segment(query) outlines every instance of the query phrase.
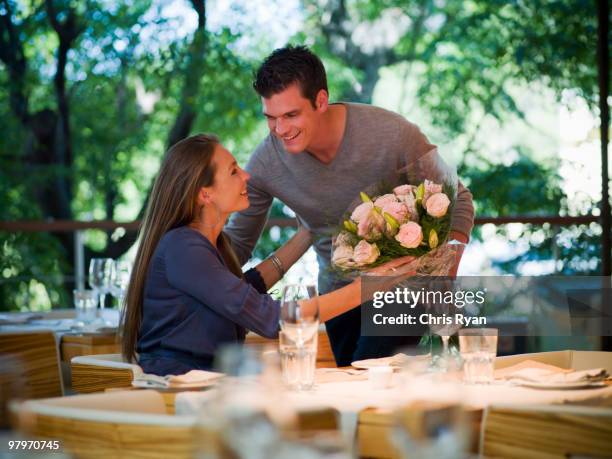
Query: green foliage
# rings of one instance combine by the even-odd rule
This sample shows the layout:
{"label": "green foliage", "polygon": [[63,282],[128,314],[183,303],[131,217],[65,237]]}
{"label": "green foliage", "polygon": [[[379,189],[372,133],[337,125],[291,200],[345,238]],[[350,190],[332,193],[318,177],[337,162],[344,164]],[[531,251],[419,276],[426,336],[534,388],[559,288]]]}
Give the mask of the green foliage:
{"label": "green foliage", "polygon": [[[28,154],[35,142],[28,125],[19,121],[11,109],[11,90],[26,93],[29,113],[45,110],[59,112],[54,82],[59,40],[43,4],[35,0],[8,1],[27,63],[24,78],[11,78],[7,65],[0,60],[0,122],[4,129],[0,141],[0,220],[41,219],[51,217],[40,204],[37,190],[59,177],[68,177],[72,184],[71,216],[76,219],[106,219],[129,220],[137,218],[167,145],[169,133],[181,111],[186,81],[199,81],[199,90],[187,103],[195,102],[196,112],[190,131],[216,133],[242,164],[266,132],[259,101],[251,87],[252,72],[274,41],[266,32],[237,27],[206,32],[200,39],[205,40],[204,71],[196,76],[187,72],[193,57],[193,32],[184,33],[186,25],[161,15],[157,1],[109,2],[98,0],[53,2],[58,11],[74,10],[81,31],[68,54],[65,79],[69,108],[73,161],[67,168],[54,161],[33,165]],[[561,101],[562,91],[570,89],[594,106],[597,101],[597,78],[595,60],[596,15],[594,1],[578,0],[519,2],[496,0],[445,1],[347,0],[343,2],[303,1],[304,25],[290,41],[310,45],[327,66],[331,99],[370,100],[383,68],[401,69],[402,79],[414,83],[417,104],[449,140],[474,129],[476,114],[504,121],[524,117],[510,91],[521,84],[537,83],[553,89]],[[519,142],[498,159],[475,153],[475,146],[468,144],[459,173],[474,195],[478,215],[530,215],[567,214],[569,207],[557,171],[559,164],[534,160],[535,154]],[[70,302],[57,276],[72,274],[64,234],[0,233],[0,303],[4,309],[25,308],[33,304],[66,306]],[[521,235],[531,248],[514,259],[497,263],[499,268],[510,273],[526,261],[558,259],[557,270],[564,273],[597,272],[600,229],[597,225],[562,228],[524,226]],[[253,255],[262,260],[292,235],[293,228],[265,231]],[[110,239],[105,232],[90,233],[88,250],[102,250]],[[271,216],[291,216],[282,203],[274,201]],[[247,5],[234,9],[238,15],[250,14]]]}
{"label": "green foliage", "polygon": [[[460,169],[459,174],[474,196],[476,215],[498,216],[519,215],[558,215],[562,207],[562,203],[565,197],[560,185],[561,180],[556,171],[558,167],[557,163],[546,164],[542,162],[535,162],[530,151],[517,147],[508,151],[505,156],[512,162],[503,161],[495,163],[485,157],[468,158]],[[464,164],[471,163],[471,167]]]}

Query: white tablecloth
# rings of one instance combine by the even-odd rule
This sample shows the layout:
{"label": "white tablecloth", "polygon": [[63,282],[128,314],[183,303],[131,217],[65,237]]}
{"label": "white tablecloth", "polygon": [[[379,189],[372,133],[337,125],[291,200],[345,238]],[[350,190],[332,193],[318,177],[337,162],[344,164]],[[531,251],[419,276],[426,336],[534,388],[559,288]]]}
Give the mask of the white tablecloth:
{"label": "white tablecloth", "polygon": [[[544,390],[515,386],[502,382],[489,385],[468,385],[455,381],[433,381],[429,379],[405,379],[398,373],[393,375],[393,384],[391,388],[374,390],[368,380],[364,380],[364,375],[350,376],[343,373],[332,373],[320,368],[317,372],[317,379],[328,382],[318,382],[313,390],[304,392],[288,391],[282,394],[283,403],[287,403],[297,411],[303,411],[321,408],[335,408],[340,414],[340,427],[348,438],[355,438],[359,412],[367,408],[376,408],[392,410],[415,401],[461,401],[467,408],[480,409],[493,404],[562,404],[566,403],[599,405],[604,399],[612,399],[612,386],[592,389],[564,390]],[[202,405],[216,395],[215,390],[206,392],[185,392],[177,394],[175,402],[176,413],[192,415],[198,413]]]}

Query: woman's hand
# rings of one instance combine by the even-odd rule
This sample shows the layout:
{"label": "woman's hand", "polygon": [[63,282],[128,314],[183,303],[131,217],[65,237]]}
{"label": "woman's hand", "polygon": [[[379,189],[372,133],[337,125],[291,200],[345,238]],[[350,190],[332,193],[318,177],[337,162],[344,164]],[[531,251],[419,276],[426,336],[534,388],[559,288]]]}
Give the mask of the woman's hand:
{"label": "woman's hand", "polygon": [[412,275],[416,273],[417,263],[414,263],[417,258],[413,256],[404,256],[387,262],[374,268],[364,271],[364,275],[375,276],[397,276]]}

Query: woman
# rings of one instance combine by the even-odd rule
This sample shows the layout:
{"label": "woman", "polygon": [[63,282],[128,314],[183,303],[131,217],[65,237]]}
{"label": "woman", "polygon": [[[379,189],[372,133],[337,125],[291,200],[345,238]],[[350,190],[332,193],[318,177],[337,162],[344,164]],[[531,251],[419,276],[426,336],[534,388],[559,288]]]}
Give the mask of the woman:
{"label": "woman", "polygon": [[[213,135],[195,135],[179,142],[168,150],[151,193],[139,237],[140,241],[127,294],[123,320],[123,356],[131,362],[138,352],[138,362],[145,372],[159,375],[184,373],[192,369],[210,369],[215,352],[222,343],[243,342],[247,329],[267,337],[276,337],[278,330],[280,304],[264,292],[279,279],[284,267],[290,267],[310,245],[309,233],[302,229],[272,257],[244,275],[228,240],[222,230],[230,214],[248,208],[247,182],[250,176],[239,167],[233,157]],[[330,319],[360,304],[360,280],[318,298],[321,322]],[[315,300],[303,300],[302,308],[313,308]]]}

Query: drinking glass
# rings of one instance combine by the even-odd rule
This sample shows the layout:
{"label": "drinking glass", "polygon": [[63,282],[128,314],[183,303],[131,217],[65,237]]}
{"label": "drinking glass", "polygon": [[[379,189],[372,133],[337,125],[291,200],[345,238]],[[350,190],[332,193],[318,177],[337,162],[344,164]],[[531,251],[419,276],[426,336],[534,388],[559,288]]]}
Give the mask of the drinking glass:
{"label": "drinking glass", "polygon": [[119,309],[122,309],[131,274],[132,264],[128,261],[124,261],[118,260],[114,262],[114,274],[112,284],[112,294],[118,301]]}
{"label": "drinking glass", "polygon": [[457,310],[453,302],[445,302],[445,298],[449,292],[453,293],[455,289],[454,281],[449,278],[441,278],[431,283],[429,287],[432,299],[425,305],[430,316],[429,328],[434,335],[440,336],[443,346],[441,355],[432,358],[432,364],[436,369],[444,371],[453,369],[454,361],[449,348],[450,337],[462,326],[455,319],[455,314]]}
{"label": "drinking glass", "polygon": [[73,298],[76,311],[76,320],[82,322],[86,325],[96,320],[96,312],[98,300],[98,296],[96,290],[85,290],[75,289],[73,292]]}
{"label": "drinking glass", "polygon": [[463,360],[464,376],[464,381],[468,383],[483,384],[488,384],[493,382],[494,367],[494,362],[497,350],[498,330],[493,328],[470,328],[459,330],[460,353]]}
{"label": "drinking glass", "polygon": [[89,283],[92,289],[98,293],[100,301],[100,309],[104,309],[106,295],[112,291],[112,286],[114,274],[114,260],[110,258],[94,258],[90,260],[89,271]]}
{"label": "drinking glass", "polygon": [[[282,292],[280,318],[281,333],[279,335],[279,347],[281,358],[281,365],[284,381],[291,387],[300,390],[306,390],[312,388],[314,381],[314,370],[316,362],[317,344],[319,321],[319,315],[316,286],[312,285],[290,284],[284,287]],[[299,301],[307,299],[315,300],[308,303],[308,307],[304,307]]]}

